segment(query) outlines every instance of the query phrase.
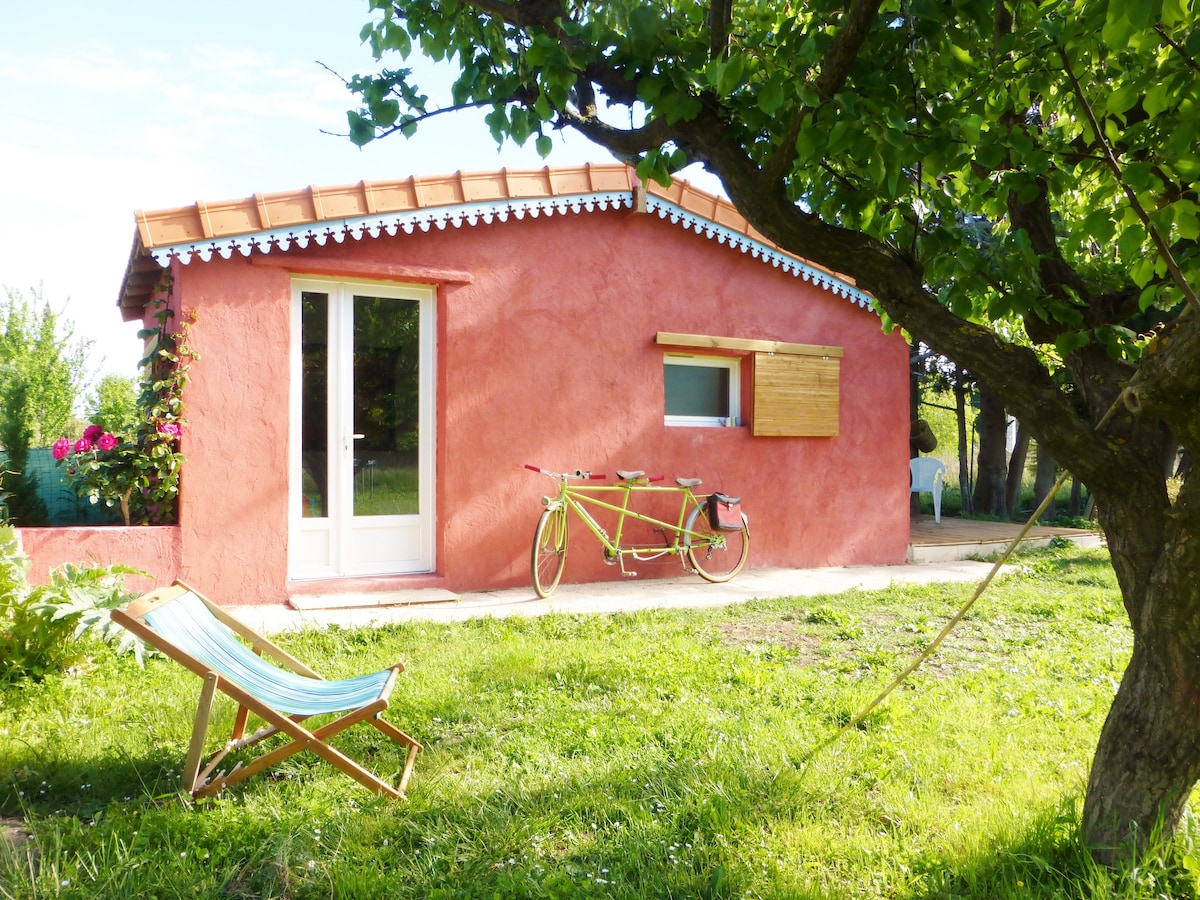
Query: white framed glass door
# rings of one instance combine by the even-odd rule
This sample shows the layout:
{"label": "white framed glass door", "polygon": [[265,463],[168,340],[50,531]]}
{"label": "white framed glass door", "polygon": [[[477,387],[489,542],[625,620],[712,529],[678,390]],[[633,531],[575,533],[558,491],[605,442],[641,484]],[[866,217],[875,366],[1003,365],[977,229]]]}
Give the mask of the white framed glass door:
{"label": "white framed glass door", "polygon": [[434,319],[435,289],[428,286],[333,282],[297,278],[292,287],[292,367],[289,576],[294,579],[427,572],[433,570]]}

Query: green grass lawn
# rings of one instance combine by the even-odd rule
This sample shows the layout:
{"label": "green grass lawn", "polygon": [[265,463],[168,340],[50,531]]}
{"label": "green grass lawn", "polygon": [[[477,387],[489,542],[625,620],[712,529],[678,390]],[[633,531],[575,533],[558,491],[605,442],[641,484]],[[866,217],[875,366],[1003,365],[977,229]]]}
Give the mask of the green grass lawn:
{"label": "green grass lawn", "polygon": [[[300,757],[210,803],[184,803],[176,789],[200,683],[177,667],[153,658],[145,670],[99,651],[86,671],[0,692],[0,817],[23,820],[33,839],[16,851],[0,846],[0,897],[413,898],[1193,897],[1200,854],[1192,827],[1138,868],[1113,875],[1093,868],[1077,843],[1078,807],[1095,741],[1131,645],[1112,570],[1104,552],[1067,549],[1019,558],[1020,573],[994,584],[937,654],[858,729],[833,737],[934,635],[970,594],[971,586],[907,587],[707,610],[407,624],[367,631],[332,630],[285,636],[280,643],[329,676],[356,674],[403,657],[410,667],[393,697],[392,720],[426,743],[404,804],[381,801],[314,758]],[[389,772],[398,769],[400,754],[366,729],[347,746]]]}

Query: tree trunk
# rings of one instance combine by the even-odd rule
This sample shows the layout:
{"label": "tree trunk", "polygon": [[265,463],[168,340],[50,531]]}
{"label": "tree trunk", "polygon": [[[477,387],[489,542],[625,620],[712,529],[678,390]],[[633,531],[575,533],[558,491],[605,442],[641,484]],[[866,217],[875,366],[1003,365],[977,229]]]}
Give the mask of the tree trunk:
{"label": "tree trunk", "polygon": [[1016,518],[1030,440],[1029,432],[1018,420],[1015,444],[1008,465],[1005,495],[1005,506],[1010,517]]}
{"label": "tree trunk", "polygon": [[[1169,836],[1174,830],[1200,774],[1200,622],[1200,522],[1194,510],[1167,517],[1166,529],[1154,527],[1164,519],[1159,513],[1137,508],[1134,503],[1117,504],[1105,494],[1098,502],[1106,533],[1117,539],[1111,550],[1134,628],[1134,651],[1101,733],[1092,766],[1083,813],[1083,831],[1096,858],[1109,866],[1128,859],[1144,849],[1157,822]],[[1146,536],[1167,531],[1166,541]]]}
{"label": "tree trunk", "polygon": [[[1050,450],[1040,442],[1037,446],[1037,465],[1034,492],[1034,508],[1038,507],[1057,482],[1058,474],[1056,461]],[[1058,516],[1055,500],[1052,499],[1042,516],[1047,520],[1055,520]]]}
{"label": "tree trunk", "polygon": [[977,513],[1005,518],[1007,513],[1005,505],[1006,470],[1006,441],[1007,423],[1005,409],[995,394],[980,386],[980,407],[977,423],[979,433],[978,474],[974,497],[974,508]]}
{"label": "tree trunk", "polygon": [[961,370],[956,370],[954,389],[955,394],[959,472],[959,486],[963,513],[968,515],[974,512],[970,462],[971,458],[968,446],[968,433],[966,425],[966,396],[968,387],[963,380]]}

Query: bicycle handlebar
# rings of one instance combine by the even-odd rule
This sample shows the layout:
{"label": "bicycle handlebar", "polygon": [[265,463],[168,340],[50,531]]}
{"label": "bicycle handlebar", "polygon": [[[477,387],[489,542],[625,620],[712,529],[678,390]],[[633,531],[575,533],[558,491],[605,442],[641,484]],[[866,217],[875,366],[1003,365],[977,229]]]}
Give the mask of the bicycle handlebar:
{"label": "bicycle handlebar", "polygon": [[582,479],[601,480],[607,477],[604,473],[600,473],[595,474],[578,469],[573,472],[565,473],[559,473],[544,469],[540,467],[529,464],[524,464],[526,469],[554,478],[561,480],[565,480],[571,478]]}
{"label": "bicycle handlebar", "polygon": [[[524,468],[537,473],[560,480],[575,479],[588,480],[601,480],[607,478],[607,474],[586,472],[580,469],[565,473],[554,472],[531,464],[525,464]],[[651,483],[666,480],[663,474],[649,476],[639,475],[639,479],[644,478],[646,482]]]}

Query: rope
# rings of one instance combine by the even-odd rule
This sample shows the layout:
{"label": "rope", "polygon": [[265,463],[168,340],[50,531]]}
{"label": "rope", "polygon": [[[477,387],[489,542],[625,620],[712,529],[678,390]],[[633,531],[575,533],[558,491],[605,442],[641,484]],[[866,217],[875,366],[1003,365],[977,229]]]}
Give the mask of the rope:
{"label": "rope", "polygon": [[[922,664],[934,653],[990,585],[994,578],[1050,504],[1069,476],[1069,472],[1064,471],[1026,522],[1016,537],[1012,540],[967,601],[951,618],[939,633],[892,682],[835,733],[804,756],[808,760],[863,722],[868,715],[873,711]],[[1126,388],[1117,398],[1096,426],[1095,432],[1105,428],[1115,413],[1133,397],[1130,389]]]}

